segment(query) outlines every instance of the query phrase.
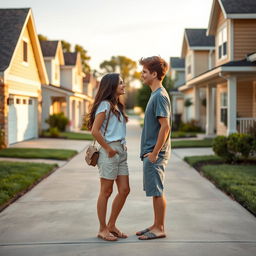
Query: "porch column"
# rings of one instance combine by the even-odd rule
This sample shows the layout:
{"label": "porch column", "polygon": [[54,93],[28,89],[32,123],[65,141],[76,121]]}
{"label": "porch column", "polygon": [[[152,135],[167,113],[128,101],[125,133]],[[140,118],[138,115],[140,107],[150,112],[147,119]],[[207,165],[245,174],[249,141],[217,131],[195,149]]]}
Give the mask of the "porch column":
{"label": "porch column", "polygon": [[198,121],[200,120],[200,94],[199,96],[200,89],[196,87],[194,87],[194,119]]}
{"label": "porch column", "polygon": [[[71,101],[69,96],[66,96],[66,116],[69,120],[70,123],[71,121],[71,108],[70,110],[71,106]],[[71,126],[69,125],[67,125],[67,130],[69,131],[71,130]]]}
{"label": "porch column", "polygon": [[227,115],[227,135],[238,132],[237,131],[236,126],[236,120],[237,102],[237,80],[235,76],[231,76],[227,78],[227,90],[228,88],[227,99],[228,106]]}
{"label": "porch column", "polygon": [[214,112],[213,101],[213,97],[212,86],[210,85],[209,84],[206,88],[206,100],[207,104],[206,109],[206,134],[207,136],[211,136],[214,135]]}

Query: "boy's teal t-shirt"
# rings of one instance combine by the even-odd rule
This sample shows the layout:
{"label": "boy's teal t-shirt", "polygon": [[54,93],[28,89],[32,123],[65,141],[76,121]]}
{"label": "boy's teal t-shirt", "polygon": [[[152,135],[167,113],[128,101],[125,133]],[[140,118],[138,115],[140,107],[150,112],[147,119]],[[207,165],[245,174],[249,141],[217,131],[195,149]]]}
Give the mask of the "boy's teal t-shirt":
{"label": "boy's teal t-shirt", "polygon": [[[141,139],[141,147],[140,158],[142,159],[145,154],[152,152],[156,144],[160,128],[160,124],[157,117],[167,117],[169,120],[171,117],[171,107],[169,95],[164,87],[159,87],[156,91],[152,92],[145,111],[144,124]],[[160,151],[158,156],[167,159],[169,158],[170,144],[170,134],[164,145]]]}

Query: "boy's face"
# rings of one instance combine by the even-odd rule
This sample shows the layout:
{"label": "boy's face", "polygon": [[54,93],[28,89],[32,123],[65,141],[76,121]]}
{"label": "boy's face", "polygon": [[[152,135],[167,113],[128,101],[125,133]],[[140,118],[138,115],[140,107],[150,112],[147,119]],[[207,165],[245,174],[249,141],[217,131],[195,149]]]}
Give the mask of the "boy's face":
{"label": "boy's face", "polygon": [[150,73],[150,72],[147,68],[143,66],[143,68],[141,74],[141,79],[143,83],[147,85],[151,85],[154,80],[155,78],[156,80],[156,72]]}

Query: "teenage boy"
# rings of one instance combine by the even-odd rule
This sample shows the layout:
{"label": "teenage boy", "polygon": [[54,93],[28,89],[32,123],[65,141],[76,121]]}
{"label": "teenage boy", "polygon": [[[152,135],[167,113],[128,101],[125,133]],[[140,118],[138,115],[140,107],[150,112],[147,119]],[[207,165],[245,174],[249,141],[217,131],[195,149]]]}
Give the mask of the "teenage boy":
{"label": "teenage boy", "polygon": [[170,122],[171,108],[169,95],[163,86],[162,81],[168,69],[168,65],[165,60],[157,56],[153,56],[146,58],[141,58],[140,63],[143,67],[141,77],[144,84],[150,87],[152,92],[145,111],[144,125],[141,138],[141,150],[140,157],[143,162],[143,187],[148,197],[153,197],[154,222],[153,225],[143,230],[136,233],[139,237],[140,240],[146,240],[166,237],[164,226],[166,207],[166,199],[164,193],[164,186],[165,170],[170,154]]}

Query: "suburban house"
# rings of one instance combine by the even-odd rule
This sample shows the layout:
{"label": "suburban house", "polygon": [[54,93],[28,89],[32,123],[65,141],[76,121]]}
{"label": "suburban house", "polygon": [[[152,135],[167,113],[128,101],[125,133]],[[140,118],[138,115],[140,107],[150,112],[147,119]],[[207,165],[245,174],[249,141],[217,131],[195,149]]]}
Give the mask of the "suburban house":
{"label": "suburban house", "polygon": [[0,9],[0,98],[0,128],[5,132],[5,141],[6,145],[37,137],[40,131],[42,106],[41,89],[42,85],[48,84],[48,79],[40,46],[31,9],[28,8],[24,9]]}
{"label": "suburban house", "polygon": [[49,84],[42,86],[43,109],[42,116],[42,127],[44,130],[48,128],[48,124],[44,121],[51,115],[63,112],[66,117],[70,120],[70,124],[68,130],[72,131],[77,130],[81,127],[83,117],[85,114],[85,105],[87,100],[91,101],[91,98],[87,96],[83,93],[83,81],[84,74],[82,71],[81,59],[79,53],[63,53],[61,41],[40,41],[46,68],[49,79]]}
{"label": "suburban house", "polygon": [[205,128],[205,122],[206,110],[204,102],[205,102],[205,89],[199,87],[187,86],[188,81],[192,81],[196,77],[210,69],[214,66],[215,57],[214,53],[215,47],[215,41],[214,36],[206,36],[206,29],[185,29],[183,40],[182,48],[182,52],[181,56],[185,59],[185,76],[186,84],[178,88],[184,95],[184,110],[183,121],[188,122],[192,120],[197,120],[199,125],[203,128]]}
{"label": "suburban house", "polygon": [[[195,92],[200,88],[204,88],[206,92],[206,134],[210,136],[215,134],[220,135],[228,135],[232,133],[239,132],[246,133],[256,122],[256,63],[255,59],[256,45],[256,2],[249,0],[213,0],[207,33],[208,36],[215,37],[215,47],[212,53],[214,56],[212,63],[212,67],[186,78],[186,84],[179,89],[185,93],[190,90]],[[198,119],[199,107],[199,103],[196,92],[194,98],[195,118]],[[188,55],[184,52],[183,56]],[[187,62],[186,66],[190,65]]]}
{"label": "suburban house", "polygon": [[184,111],[184,98],[183,93],[182,93],[177,89],[181,86],[185,84],[185,60],[181,58],[177,57],[171,57],[170,60],[169,70],[168,74],[171,79],[172,79],[173,83],[173,88],[170,92],[170,94],[172,98],[172,112],[174,124],[176,123],[180,123],[181,119],[182,119],[182,115]]}
{"label": "suburban house", "polygon": [[83,93],[89,97],[90,97],[90,101],[89,99],[86,103],[86,107],[85,108],[87,113],[89,110],[90,106],[93,102],[94,97],[95,99],[96,94],[99,84],[98,80],[97,79],[93,73],[87,73],[83,79]]}
{"label": "suburban house", "polygon": [[168,74],[171,79],[173,82],[173,88],[170,92],[170,94],[172,98],[172,105],[173,125],[177,124],[178,125],[182,119],[182,115],[184,111],[184,98],[183,93],[178,90],[179,87],[184,85],[185,83],[185,61],[183,58],[175,57],[171,57],[170,59],[169,70]]}

